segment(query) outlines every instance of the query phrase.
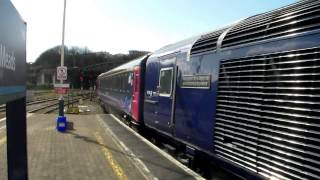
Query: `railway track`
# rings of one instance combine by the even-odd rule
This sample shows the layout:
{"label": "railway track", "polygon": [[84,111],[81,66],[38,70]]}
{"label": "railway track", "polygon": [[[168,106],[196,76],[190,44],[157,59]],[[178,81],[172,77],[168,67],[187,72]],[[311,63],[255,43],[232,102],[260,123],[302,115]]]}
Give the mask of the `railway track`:
{"label": "railway track", "polygon": [[[54,97],[56,98],[39,99],[32,101],[30,101],[26,103],[27,107],[27,112],[30,113],[44,113],[44,114],[52,112],[58,109],[59,102],[57,97]],[[71,101],[65,101],[65,105],[68,105],[73,104],[79,101],[80,98],[84,99],[88,99],[88,97],[89,93],[85,93],[83,94],[79,94],[73,97]],[[0,118],[6,117],[5,116],[6,107],[5,105],[1,105],[0,108]],[[50,103],[51,102],[53,103]]]}
{"label": "railway track", "polygon": [[[59,109],[59,103],[58,98],[47,98],[49,99],[45,99],[34,101],[27,103],[27,113],[40,113],[47,114]],[[78,95],[72,98],[74,98],[74,99],[68,102],[68,101],[65,102],[65,106],[76,103],[82,98],[83,100],[91,98],[87,95],[91,95],[89,93],[85,93],[85,94]],[[5,108],[5,106],[2,106],[0,110],[4,110],[2,111],[0,111],[0,130],[4,128],[6,128]],[[45,104],[52,101],[57,101],[49,104]],[[33,108],[31,107],[34,106],[39,106],[35,108]]]}
{"label": "railway track", "polygon": [[[53,97],[48,98],[42,98],[44,99],[35,98],[35,100],[31,100],[26,102],[27,107],[28,106],[35,105],[43,103],[45,103],[53,101],[57,101],[58,99],[58,97]],[[0,113],[4,112],[6,111],[6,107],[4,103],[3,105],[0,105]],[[89,93],[86,93],[82,94],[78,94],[72,98],[74,98],[79,96],[83,96],[91,94]],[[31,111],[33,111],[32,109]]]}
{"label": "railway track", "polygon": [[[28,106],[36,104],[40,104],[41,103],[53,101],[57,100],[57,98],[47,98],[49,99],[44,99],[32,101],[27,102],[26,105]],[[4,112],[6,111],[6,107],[5,105],[1,105],[0,108],[0,112]]]}
{"label": "railway track", "polygon": [[[28,113],[43,113],[45,114],[50,113],[58,109],[59,109],[59,102],[55,102],[55,103],[48,104],[48,105],[33,109],[28,111]],[[64,105],[66,106],[72,104],[77,103],[81,98],[77,98],[71,101],[67,102],[66,101]],[[81,99],[89,99],[86,97],[84,98]]]}

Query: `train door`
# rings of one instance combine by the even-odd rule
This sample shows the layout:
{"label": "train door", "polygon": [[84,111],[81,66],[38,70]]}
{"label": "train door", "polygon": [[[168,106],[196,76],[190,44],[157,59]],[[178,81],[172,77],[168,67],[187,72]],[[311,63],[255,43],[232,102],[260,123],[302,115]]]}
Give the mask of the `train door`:
{"label": "train door", "polygon": [[174,105],[176,75],[176,57],[170,57],[172,58],[160,59],[159,64],[159,77],[157,89],[158,97],[158,103],[156,109],[158,113],[157,121],[156,124],[158,124],[158,128],[167,133],[172,133],[171,128],[173,127],[174,117]]}
{"label": "train door", "polygon": [[139,123],[140,119],[139,101],[140,99],[140,73],[141,71],[139,66],[136,66],[133,71],[133,85],[132,102],[132,106],[131,110],[132,112],[132,116],[135,122],[138,123]]}
{"label": "train door", "polygon": [[159,76],[159,63],[158,58],[151,58],[151,59],[147,61],[145,75],[145,88],[144,107],[144,123],[148,126],[158,128],[158,121],[159,123],[158,116],[158,107],[159,99],[157,91]]}

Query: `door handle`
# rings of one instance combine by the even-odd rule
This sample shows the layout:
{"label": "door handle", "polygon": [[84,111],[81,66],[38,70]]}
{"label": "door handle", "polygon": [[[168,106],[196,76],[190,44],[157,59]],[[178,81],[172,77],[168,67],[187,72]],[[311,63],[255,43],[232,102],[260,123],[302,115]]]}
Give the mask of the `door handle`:
{"label": "door handle", "polygon": [[148,99],[144,100],[146,103],[153,104],[157,104],[158,102],[159,101],[149,100]]}

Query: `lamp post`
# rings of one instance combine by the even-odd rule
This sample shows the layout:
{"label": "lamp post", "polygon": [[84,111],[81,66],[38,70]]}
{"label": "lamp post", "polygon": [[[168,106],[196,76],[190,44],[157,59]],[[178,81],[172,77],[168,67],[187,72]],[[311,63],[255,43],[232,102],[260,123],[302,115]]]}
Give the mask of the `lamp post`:
{"label": "lamp post", "polygon": [[[65,66],[64,65],[64,44],[65,28],[65,24],[66,8],[66,0],[64,0],[64,6],[63,17],[62,34],[62,43],[60,51],[61,49],[61,67]],[[64,116],[64,101],[62,93],[59,98],[59,116]],[[61,78],[60,83],[61,84],[63,84],[63,80]]]}
{"label": "lamp post", "polygon": [[[64,115],[64,101],[63,96],[64,95],[60,94],[59,101],[59,114],[56,123],[56,127],[58,131],[63,132],[67,129],[67,119]],[[63,17],[62,34],[62,38],[61,53],[61,69],[64,65],[64,44],[65,28],[65,24],[66,6],[66,0],[64,0],[64,6]],[[60,83],[62,87],[63,84],[63,79],[65,78],[60,78]],[[64,70],[66,71],[66,69]],[[64,73],[66,74],[66,72]]]}

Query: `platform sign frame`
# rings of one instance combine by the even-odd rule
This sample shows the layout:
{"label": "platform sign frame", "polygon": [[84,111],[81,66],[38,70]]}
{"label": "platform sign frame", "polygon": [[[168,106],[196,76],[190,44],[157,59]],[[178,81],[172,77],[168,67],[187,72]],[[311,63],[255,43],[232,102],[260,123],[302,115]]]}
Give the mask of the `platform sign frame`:
{"label": "platform sign frame", "polygon": [[15,9],[9,0],[0,0],[0,104],[1,104],[21,98],[25,96],[26,86],[25,87],[26,78],[25,74],[26,68],[26,24],[21,19],[20,15],[14,13]]}
{"label": "platform sign frame", "polygon": [[0,104],[6,104],[6,121],[7,143],[7,154],[8,180],[24,180],[28,179],[27,147],[26,120],[26,24],[23,20],[10,0],[0,0]]}

